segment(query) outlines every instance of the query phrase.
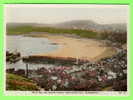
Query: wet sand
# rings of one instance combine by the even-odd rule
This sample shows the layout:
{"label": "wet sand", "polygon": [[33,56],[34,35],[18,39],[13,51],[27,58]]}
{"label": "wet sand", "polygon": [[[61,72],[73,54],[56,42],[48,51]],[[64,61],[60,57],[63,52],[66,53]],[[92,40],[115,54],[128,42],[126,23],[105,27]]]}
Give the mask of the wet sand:
{"label": "wet sand", "polygon": [[105,57],[109,57],[115,54],[116,52],[115,48],[109,47],[110,46],[105,46],[103,42],[99,40],[92,39],[78,38],[71,37],[69,36],[57,35],[41,34],[42,35],[38,34],[40,35],[30,35],[32,36],[39,37],[43,37],[47,38],[55,43],[59,45],[61,45],[60,48],[55,51],[48,53],[43,54],[43,53],[40,55],[35,55],[38,56],[50,56],[54,58],[55,57],[68,57],[82,59],[86,59],[90,61],[94,62],[100,59]]}

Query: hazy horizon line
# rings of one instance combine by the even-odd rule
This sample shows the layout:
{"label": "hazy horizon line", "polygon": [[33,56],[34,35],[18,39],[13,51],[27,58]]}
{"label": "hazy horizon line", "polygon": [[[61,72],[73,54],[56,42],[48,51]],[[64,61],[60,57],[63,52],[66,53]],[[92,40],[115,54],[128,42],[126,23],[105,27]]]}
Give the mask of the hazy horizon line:
{"label": "hazy horizon line", "polygon": [[127,22],[123,22],[111,23],[102,23],[104,24],[100,23],[99,23],[93,20],[91,20],[87,19],[89,20],[85,19],[81,20],[83,19],[76,19],[74,20],[69,20],[60,22],[50,23],[36,22],[6,22],[6,24],[11,23],[20,23],[25,24],[23,23],[28,24],[46,24],[51,25],[64,23],[68,22],[77,21],[91,21],[97,24],[105,25],[108,24],[127,24]]}

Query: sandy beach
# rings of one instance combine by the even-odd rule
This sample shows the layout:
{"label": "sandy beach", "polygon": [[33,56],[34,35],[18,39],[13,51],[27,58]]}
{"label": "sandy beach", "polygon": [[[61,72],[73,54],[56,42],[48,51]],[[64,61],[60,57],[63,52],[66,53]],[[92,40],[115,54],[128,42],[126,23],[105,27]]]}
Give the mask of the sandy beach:
{"label": "sandy beach", "polygon": [[58,35],[41,34],[37,35],[33,34],[30,36],[39,37],[43,37],[47,38],[52,41],[52,42],[57,44],[60,45],[60,48],[55,51],[43,54],[43,53],[39,55],[36,56],[50,56],[54,58],[55,57],[69,57],[81,59],[86,59],[90,61],[94,62],[100,59],[105,57],[109,57],[115,54],[116,52],[115,48],[105,46],[103,42],[99,40],[92,39],[78,38],[68,36]]}

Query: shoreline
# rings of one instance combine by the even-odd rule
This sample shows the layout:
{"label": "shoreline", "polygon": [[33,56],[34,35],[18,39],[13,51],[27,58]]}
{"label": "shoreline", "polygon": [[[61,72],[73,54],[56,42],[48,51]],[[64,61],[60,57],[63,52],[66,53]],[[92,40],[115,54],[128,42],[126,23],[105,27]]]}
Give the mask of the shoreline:
{"label": "shoreline", "polygon": [[115,54],[117,53],[116,49],[110,46],[106,46],[104,42],[103,41],[103,40],[90,39],[86,38],[81,38],[76,36],[72,36],[71,38],[71,36],[66,34],[62,35],[58,34],[60,35],[56,34],[52,35],[47,33],[43,34],[42,33],[40,34],[28,34],[23,36],[27,36],[39,38],[39,37],[43,38],[47,38],[54,43],[58,45],[58,44],[62,46],[61,47],[54,51],[53,52],[38,54],[33,55],[33,56],[37,56],[39,57],[43,56],[47,56],[55,58],[57,57],[66,58],[74,58],[79,59],[88,60],[92,62],[95,62],[103,58],[110,57]]}

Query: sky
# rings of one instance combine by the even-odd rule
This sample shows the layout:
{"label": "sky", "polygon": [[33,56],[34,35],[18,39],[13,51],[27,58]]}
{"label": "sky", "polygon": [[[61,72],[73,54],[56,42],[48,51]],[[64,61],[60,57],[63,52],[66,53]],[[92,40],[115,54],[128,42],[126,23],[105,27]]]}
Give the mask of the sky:
{"label": "sky", "polygon": [[129,9],[128,5],[90,5],[84,4],[76,5],[68,4],[64,5],[58,4],[59,5],[52,4],[54,5],[50,4],[32,5],[27,4],[19,5],[20,4],[15,5],[15,4],[13,5],[9,4],[11,5],[6,5],[5,10],[5,19],[8,24],[9,22],[16,23],[41,23],[52,24],[57,23],[74,20],[92,20],[100,24],[104,24],[121,23],[127,23],[128,19],[128,13]]}

